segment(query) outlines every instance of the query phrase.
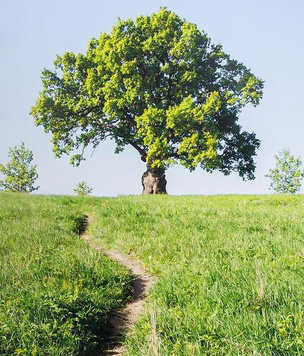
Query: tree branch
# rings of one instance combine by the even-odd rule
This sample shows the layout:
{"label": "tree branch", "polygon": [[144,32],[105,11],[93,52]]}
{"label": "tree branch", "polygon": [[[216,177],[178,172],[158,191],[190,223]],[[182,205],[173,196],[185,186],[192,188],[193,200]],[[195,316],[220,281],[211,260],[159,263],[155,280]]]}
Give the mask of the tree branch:
{"label": "tree branch", "polygon": [[146,151],[139,146],[136,142],[132,141],[130,141],[129,144],[133,147],[139,152],[141,156],[146,156]]}

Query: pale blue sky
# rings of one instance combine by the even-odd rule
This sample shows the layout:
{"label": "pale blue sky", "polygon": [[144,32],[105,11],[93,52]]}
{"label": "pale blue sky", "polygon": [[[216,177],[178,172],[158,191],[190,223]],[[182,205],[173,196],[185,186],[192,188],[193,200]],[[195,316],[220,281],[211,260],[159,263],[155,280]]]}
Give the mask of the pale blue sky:
{"label": "pale blue sky", "polygon": [[225,51],[251,69],[254,74],[265,80],[264,98],[257,108],[248,107],[243,111],[240,122],[245,130],[255,132],[262,143],[256,159],[257,165],[256,180],[244,183],[235,172],[227,177],[219,173],[209,174],[198,168],[193,174],[180,167],[170,168],[167,173],[168,192],[175,195],[186,194],[268,194],[269,180],[264,176],[274,164],[274,155],[284,148],[289,148],[294,155],[304,157],[303,89],[304,77],[303,67],[304,57],[304,2],[300,0],[257,0],[253,1],[237,0],[200,1],[196,0],[179,1],[123,0],[104,1],[100,0],[0,0],[0,162],[5,164],[9,147],[25,142],[27,148],[32,149],[38,169],[40,194],[72,194],[77,182],[86,181],[93,190],[93,195],[104,196],[136,194],[141,193],[141,176],[145,168],[136,151],[130,148],[119,155],[113,154],[114,147],[111,142],[102,143],[90,159],[91,151],[86,152],[88,159],[78,168],[71,167],[68,156],[56,160],[52,152],[51,137],[40,128],[35,127],[33,118],[28,114],[41,89],[40,75],[43,68],[51,68],[56,55],[67,51],[84,52],[90,37],[97,37],[102,32],[109,32],[119,17],[125,19],[157,12],[161,6],[166,6],[188,21],[196,23],[198,27],[208,33],[213,43],[221,43]]}

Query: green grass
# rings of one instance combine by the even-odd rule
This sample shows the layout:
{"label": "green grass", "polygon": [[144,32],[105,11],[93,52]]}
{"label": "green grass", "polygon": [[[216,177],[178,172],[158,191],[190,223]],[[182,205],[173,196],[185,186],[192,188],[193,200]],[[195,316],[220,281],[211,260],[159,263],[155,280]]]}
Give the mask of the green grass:
{"label": "green grass", "polygon": [[81,199],[66,197],[48,197],[0,193],[0,353],[0,355],[63,355],[93,355],[95,349],[100,348],[107,331],[106,324],[109,314],[122,305],[126,300],[131,280],[130,273],[88,246],[80,239],[78,234],[80,225],[83,220],[82,206],[89,204],[89,199]]}
{"label": "green grass", "polygon": [[304,355],[304,198],[300,196],[233,196],[191,197],[149,196],[145,197],[121,197],[114,199],[105,199],[100,202],[91,230],[92,234],[110,248],[132,254],[143,261],[150,273],[158,277],[158,282],[151,293],[145,314],[137,324],[135,329],[126,339],[127,355],[178,355],[182,356],[205,355],[260,355],[267,356]]}
{"label": "green grass", "polygon": [[0,198],[0,355],[93,355],[92,351],[106,333],[106,320],[109,314],[125,301],[131,279],[130,274],[83,243],[77,233],[84,212],[90,212],[95,217],[88,230],[101,245],[135,256],[143,262],[150,273],[158,279],[148,299],[145,312],[125,341],[128,356],[157,356],[246,355],[279,356],[304,355],[304,196],[241,196],[183,197],[158,196],[103,198],[49,197],[7,194],[1,193]]}

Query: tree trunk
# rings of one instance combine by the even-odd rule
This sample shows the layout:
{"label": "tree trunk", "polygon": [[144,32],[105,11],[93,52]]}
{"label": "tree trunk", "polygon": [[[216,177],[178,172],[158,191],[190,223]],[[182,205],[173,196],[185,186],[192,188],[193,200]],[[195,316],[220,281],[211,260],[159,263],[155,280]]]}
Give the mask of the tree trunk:
{"label": "tree trunk", "polygon": [[161,168],[152,168],[148,163],[147,166],[147,171],[142,175],[143,195],[152,194],[167,194],[166,187],[167,182],[165,178],[165,169]]}

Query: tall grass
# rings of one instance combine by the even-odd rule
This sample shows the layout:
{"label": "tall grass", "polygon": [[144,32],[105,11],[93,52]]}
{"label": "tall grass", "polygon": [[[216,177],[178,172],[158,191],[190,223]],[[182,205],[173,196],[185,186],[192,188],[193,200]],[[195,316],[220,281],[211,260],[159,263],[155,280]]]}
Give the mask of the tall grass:
{"label": "tall grass", "polygon": [[178,355],[182,356],[221,355],[261,355],[265,356],[304,355],[304,198],[300,196],[235,196],[191,197],[149,196],[145,197],[124,197],[102,200],[96,211],[96,218],[91,230],[93,235],[110,248],[124,251],[141,259],[151,273],[158,277],[158,282],[150,295],[146,313],[138,323],[134,331],[127,338],[127,355]]}
{"label": "tall grass", "polygon": [[141,259],[151,274],[157,276],[157,283],[150,294],[145,313],[125,342],[128,356],[252,355],[275,356],[304,355],[304,198],[300,196],[246,196],[178,197],[162,196],[102,198],[45,197],[0,193],[0,355],[93,355],[106,336],[108,315],[126,300],[131,279],[129,272],[90,248],[80,240],[78,234],[84,211],[94,212],[94,219],[89,232],[106,247],[119,250]]}
{"label": "tall grass", "polygon": [[50,197],[23,195],[0,193],[0,353],[0,355],[93,355],[95,350],[102,347],[102,341],[106,338],[107,328],[106,324],[109,314],[122,305],[127,297],[131,280],[130,273],[117,264],[88,247],[79,237],[78,233],[83,217],[80,205],[89,204],[88,200],[65,197]]}

